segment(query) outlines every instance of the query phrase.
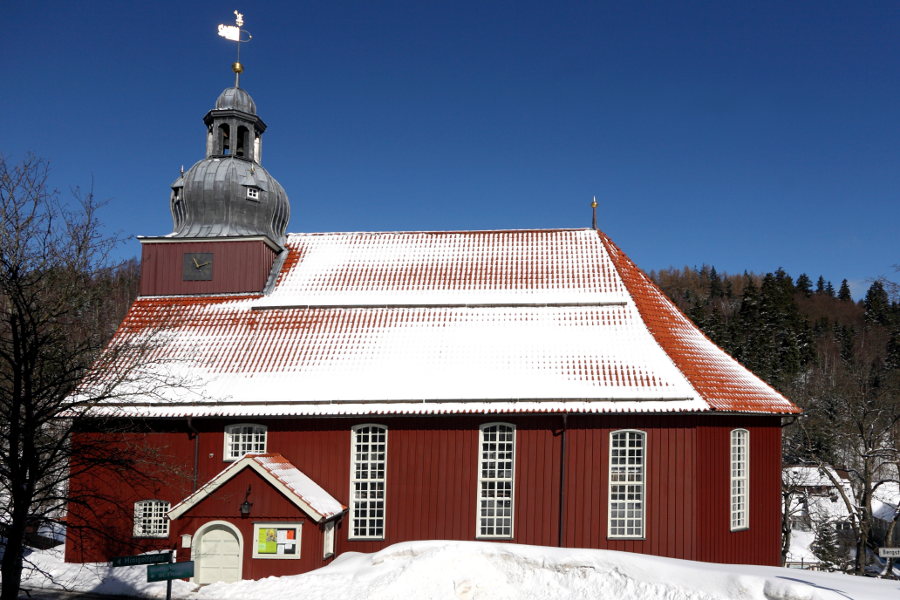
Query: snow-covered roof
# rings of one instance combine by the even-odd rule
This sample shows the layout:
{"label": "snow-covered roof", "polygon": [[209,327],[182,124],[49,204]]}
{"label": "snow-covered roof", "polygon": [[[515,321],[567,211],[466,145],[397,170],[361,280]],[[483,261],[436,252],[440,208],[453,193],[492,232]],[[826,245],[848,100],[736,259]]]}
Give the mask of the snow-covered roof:
{"label": "snow-covered roof", "polygon": [[141,416],[184,416],[403,414],[545,412],[619,412],[730,411],[785,414],[799,409],[708,340],[604,234],[591,229],[563,230],[290,234],[286,255],[273,288],[262,295],[242,295],[138,298],[118,332],[113,345],[153,340],[140,362],[152,377],[191,381],[200,394],[179,387],[142,397],[139,383],[126,403],[109,404],[102,410]]}
{"label": "snow-covered roof", "polygon": [[203,486],[171,508],[168,514],[171,520],[177,519],[245,468],[251,468],[281,492],[288,499],[304,511],[316,522],[328,519],[343,512],[347,508],[280,454],[276,453],[248,454],[227,467]]}

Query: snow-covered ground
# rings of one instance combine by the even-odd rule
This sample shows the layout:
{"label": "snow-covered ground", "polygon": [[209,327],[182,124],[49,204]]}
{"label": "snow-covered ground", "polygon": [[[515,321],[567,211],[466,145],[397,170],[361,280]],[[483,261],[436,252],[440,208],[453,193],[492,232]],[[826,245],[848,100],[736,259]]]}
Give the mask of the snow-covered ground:
{"label": "snow-covered ground", "polygon": [[[564,549],[497,543],[442,541],[398,543],[374,554],[345,553],[327,567],[302,575],[206,586],[200,589],[184,581],[174,581],[173,597],[188,600],[262,600],[337,598],[341,600],[510,599],[535,599],[696,600],[893,600],[900,598],[900,582],[833,574],[767,567],[703,563],[602,550]],[[146,583],[146,566],[110,568],[105,564],[75,565],[62,563],[59,549],[33,553],[28,557],[47,574],[31,573],[23,584],[30,587],[59,587],[103,593],[165,597],[165,583]]]}

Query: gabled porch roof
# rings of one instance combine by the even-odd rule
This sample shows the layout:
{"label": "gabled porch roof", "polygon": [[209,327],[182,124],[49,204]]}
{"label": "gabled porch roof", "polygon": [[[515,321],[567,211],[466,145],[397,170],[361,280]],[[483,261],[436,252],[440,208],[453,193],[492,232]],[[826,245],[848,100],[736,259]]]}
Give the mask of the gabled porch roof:
{"label": "gabled porch roof", "polygon": [[168,515],[171,520],[179,518],[205,498],[209,496],[225,483],[240,472],[248,468],[253,470],[317,523],[331,519],[343,513],[347,508],[279,453],[267,453],[265,454],[248,454],[231,464],[201,487],[170,509]]}

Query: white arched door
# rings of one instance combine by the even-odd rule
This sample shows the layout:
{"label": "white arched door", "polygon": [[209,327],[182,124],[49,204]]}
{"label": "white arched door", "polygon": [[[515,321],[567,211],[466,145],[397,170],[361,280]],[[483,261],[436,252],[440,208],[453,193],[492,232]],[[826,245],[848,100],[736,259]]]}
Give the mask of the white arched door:
{"label": "white arched door", "polygon": [[242,538],[240,532],[233,526],[227,522],[219,521],[206,524],[195,535],[192,550],[192,559],[195,563],[195,582],[199,584],[205,584],[217,582],[232,582],[240,580],[242,576]]}

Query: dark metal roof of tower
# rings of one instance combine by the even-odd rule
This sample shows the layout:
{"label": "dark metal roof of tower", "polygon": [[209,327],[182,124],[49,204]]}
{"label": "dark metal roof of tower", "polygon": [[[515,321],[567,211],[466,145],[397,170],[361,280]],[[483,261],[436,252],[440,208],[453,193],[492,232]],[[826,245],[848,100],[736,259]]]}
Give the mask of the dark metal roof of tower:
{"label": "dark metal roof of tower", "polygon": [[256,105],[250,94],[241,88],[235,87],[225,88],[216,101],[215,110],[226,110],[228,109],[239,110],[256,116]]}

